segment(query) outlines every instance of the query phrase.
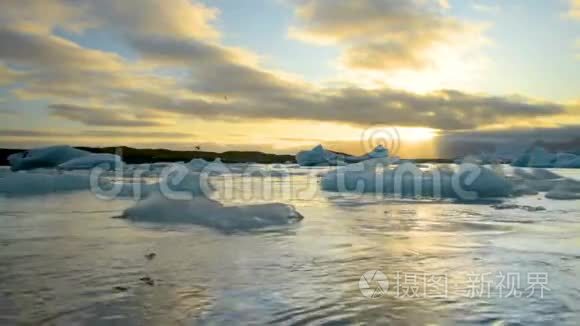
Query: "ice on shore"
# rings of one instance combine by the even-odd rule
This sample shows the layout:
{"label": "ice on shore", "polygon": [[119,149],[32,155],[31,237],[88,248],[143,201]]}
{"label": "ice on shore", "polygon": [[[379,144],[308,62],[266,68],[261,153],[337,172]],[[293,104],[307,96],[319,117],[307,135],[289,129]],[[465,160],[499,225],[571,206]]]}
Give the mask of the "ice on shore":
{"label": "ice on shore", "polygon": [[34,169],[39,168],[53,168],[61,164],[74,159],[89,155],[92,153],[65,145],[58,145],[54,146],[33,149],[26,151],[9,155],[7,158],[13,171]]}
{"label": "ice on shore", "polygon": [[277,203],[237,206],[225,206],[221,203],[203,196],[196,196],[189,200],[172,200],[157,194],[139,202],[134,206],[124,211],[122,217],[134,221],[140,222],[163,223],[192,224],[216,229],[224,232],[247,231],[259,228],[288,225],[296,223],[303,219],[293,206]]}
{"label": "ice on shore", "polygon": [[378,169],[381,165],[373,166],[361,163],[331,171],[323,176],[321,183],[323,189],[328,191],[343,192],[376,193],[381,193],[409,198],[451,198],[463,200],[472,200],[484,198],[508,197],[512,190],[512,184],[503,176],[498,174],[492,170],[484,167],[472,165],[462,165],[456,170],[444,168],[436,168],[424,171],[411,163],[404,163],[392,169],[385,167]]}
{"label": "ice on shore", "polygon": [[121,167],[123,163],[121,157],[117,155],[113,154],[105,154],[92,154],[85,156],[80,157],[70,160],[57,166],[58,168],[64,170],[76,170],[91,169],[98,166],[102,168],[110,170]]}
{"label": "ice on shore", "polygon": [[297,163],[301,166],[343,166],[350,163],[356,163],[371,159],[382,158],[387,158],[389,154],[388,150],[381,145],[378,145],[372,152],[359,156],[352,156],[340,154],[327,150],[322,145],[318,145],[311,150],[303,151],[297,153],[296,158]]}

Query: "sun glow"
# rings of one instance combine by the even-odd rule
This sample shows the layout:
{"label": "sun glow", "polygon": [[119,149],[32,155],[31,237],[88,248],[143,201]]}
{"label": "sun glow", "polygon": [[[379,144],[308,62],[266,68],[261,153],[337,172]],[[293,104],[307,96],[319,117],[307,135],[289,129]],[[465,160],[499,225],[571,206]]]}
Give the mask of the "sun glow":
{"label": "sun glow", "polygon": [[413,143],[420,142],[429,141],[436,137],[437,133],[435,129],[419,127],[399,127],[397,129],[401,142],[415,142]]}

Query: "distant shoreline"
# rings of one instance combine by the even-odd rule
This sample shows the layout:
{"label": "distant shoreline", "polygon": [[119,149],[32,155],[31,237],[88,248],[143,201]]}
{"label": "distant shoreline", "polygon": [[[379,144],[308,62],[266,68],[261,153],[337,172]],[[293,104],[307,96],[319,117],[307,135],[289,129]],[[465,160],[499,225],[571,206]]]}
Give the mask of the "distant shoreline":
{"label": "distant shoreline", "polygon": [[[75,147],[81,149],[94,153],[116,153],[121,155],[126,163],[133,164],[164,162],[178,162],[182,161],[187,162],[193,159],[198,158],[211,161],[219,157],[223,163],[254,163],[269,164],[296,163],[295,156],[291,155],[265,153],[257,151],[227,151],[222,153],[203,151],[186,151],[163,149],[141,149],[123,146],[119,147],[82,147]],[[10,165],[7,160],[7,156],[19,152],[25,151],[28,149],[12,149],[0,148],[0,165]],[[417,163],[453,163],[453,159],[410,159]]]}

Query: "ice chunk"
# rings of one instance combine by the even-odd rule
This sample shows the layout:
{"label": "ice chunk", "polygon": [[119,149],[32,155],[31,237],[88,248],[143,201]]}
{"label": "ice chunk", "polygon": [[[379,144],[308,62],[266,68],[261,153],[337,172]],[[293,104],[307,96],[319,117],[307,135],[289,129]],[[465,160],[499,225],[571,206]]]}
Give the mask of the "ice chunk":
{"label": "ice chunk", "polygon": [[411,163],[404,163],[393,169],[385,168],[381,170],[361,163],[326,173],[321,182],[323,190],[343,192],[362,192],[381,193],[405,197],[450,198],[465,200],[474,200],[482,198],[504,197],[509,196],[512,190],[512,184],[502,176],[487,168],[469,164],[462,165],[456,171],[443,168],[436,168],[426,171],[422,171],[415,165]]}
{"label": "ice chunk", "polygon": [[193,159],[187,164],[189,168],[193,169],[194,170],[200,170],[204,168],[210,163],[206,161],[206,160],[198,158],[194,158],[196,159]]}
{"label": "ice chunk", "polygon": [[329,165],[334,162],[336,163],[340,155],[334,153],[327,150],[321,145],[316,145],[312,150],[306,151],[302,151],[296,154],[296,159],[297,163],[302,166],[312,166]]}
{"label": "ice chunk", "polygon": [[374,150],[364,155],[358,156],[345,157],[344,160],[349,163],[353,163],[360,162],[371,159],[383,158],[387,158],[389,156],[389,152],[386,148],[381,145],[379,145],[373,149]]}
{"label": "ice chunk", "polygon": [[193,224],[217,229],[224,232],[245,231],[260,228],[293,224],[303,219],[302,215],[297,212],[293,206],[277,203],[240,206],[225,206],[218,202],[203,196],[195,197],[189,200],[172,200],[158,194],[139,202],[134,206],[124,211],[121,217],[140,222],[167,223]]}
{"label": "ice chunk", "polygon": [[52,168],[73,159],[89,155],[92,153],[86,151],[77,149],[66,145],[59,145],[57,146],[53,146],[33,149],[8,156],[8,160],[13,171],[22,170],[26,170],[38,168]]}
{"label": "ice chunk", "polygon": [[59,169],[68,170],[75,170],[90,169],[99,166],[99,167],[111,170],[111,169],[120,168],[122,165],[122,160],[120,156],[112,154],[90,154],[90,155],[79,157],[68,161],[57,166]]}
{"label": "ice chunk", "polygon": [[153,183],[146,183],[139,180],[133,180],[136,182],[110,183],[103,183],[103,189],[95,189],[97,194],[104,198],[131,197],[137,199],[145,198],[159,194],[161,194],[171,199],[177,199],[181,200],[190,199],[197,196],[210,196],[214,189],[207,177],[204,178],[199,172],[191,172],[185,165],[175,164],[165,169],[161,174],[158,181]]}
{"label": "ice chunk", "polygon": [[90,181],[89,176],[83,175],[56,174],[26,173],[12,173],[0,178],[0,193],[11,195],[35,195],[82,190],[90,189]]}
{"label": "ice chunk", "polygon": [[556,156],[556,162],[554,163],[554,167],[557,168],[580,168],[580,156],[574,155],[576,154],[566,153],[557,153]]}
{"label": "ice chunk", "polygon": [[561,153],[554,154],[547,151],[541,147],[534,147],[526,151],[515,160],[512,162],[512,166],[525,167],[566,168],[580,168],[580,156],[572,153]]}
{"label": "ice chunk", "polygon": [[541,206],[537,206],[521,205],[506,203],[502,203],[500,204],[492,205],[491,207],[496,209],[497,210],[519,209],[525,210],[529,212],[534,212],[545,211],[546,209],[545,207]]}
{"label": "ice chunk", "polygon": [[372,152],[359,156],[350,156],[337,153],[327,150],[322,145],[318,145],[309,151],[301,151],[296,155],[296,159],[299,165],[304,166],[343,166],[352,163],[356,163],[372,159],[383,158],[387,158],[389,154],[388,150],[381,145],[378,145]]}
{"label": "ice chunk", "polygon": [[557,184],[555,187],[546,194],[546,198],[562,200],[575,200],[580,199],[580,182],[573,180],[569,179],[565,179]]}
{"label": "ice chunk", "polygon": [[556,159],[556,155],[548,152],[543,147],[539,147],[535,146],[527,150],[521,155],[512,162],[512,166],[523,167],[540,167],[538,168],[547,167],[552,167]]}
{"label": "ice chunk", "polygon": [[552,180],[561,179],[564,177],[546,169],[529,169],[515,168],[514,171],[514,175],[530,180]]}

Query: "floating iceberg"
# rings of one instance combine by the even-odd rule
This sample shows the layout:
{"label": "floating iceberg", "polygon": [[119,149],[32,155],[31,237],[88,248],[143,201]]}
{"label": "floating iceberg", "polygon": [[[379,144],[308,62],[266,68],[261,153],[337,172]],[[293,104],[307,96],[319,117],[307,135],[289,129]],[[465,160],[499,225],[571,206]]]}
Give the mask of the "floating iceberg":
{"label": "floating iceberg", "polygon": [[198,158],[194,158],[196,159],[193,159],[189,162],[187,164],[189,168],[196,170],[200,170],[206,167],[209,163],[209,162],[203,159]]}
{"label": "floating iceberg", "polygon": [[203,196],[198,196],[188,200],[172,200],[157,194],[139,202],[134,206],[124,211],[121,217],[140,222],[166,223],[193,224],[213,228],[224,232],[247,231],[259,228],[288,225],[296,223],[302,220],[303,216],[295,210],[293,206],[277,203],[240,206],[225,206],[218,202]]}
{"label": "floating iceberg", "polygon": [[551,168],[580,168],[580,156],[570,153],[551,153],[542,147],[532,147],[526,151],[512,162],[512,166],[521,167]]}
{"label": "floating iceberg", "polygon": [[7,157],[13,171],[34,169],[37,168],[52,168],[73,159],[89,155],[92,153],[86,151],[77,149],[66,145],[55,146],[33,149],[26,151],[13,154]]}
{"label": "floating iceberg", "polygon": [[345,162],[350,163],[354,163],[361,162],[366,160],[382,158],[386,158],[389,156],[389,152],[386,148],[381,145],[376,146],[371,152],[361,156],[354,156],[350,157],[348,156],[344,158]]}
{"label": "floating iceberg", "polygon": [[573,180],[569,179],[565,179],[557,184],[546,194],[546,198],[552,199],[563,200],[576,200],[580,199],[580,182]]}
{"label": "floating iceberg", "polygon": [[318,145],[311,150],[299,152],[296,156],[297,163],[301,166],[343,166],[350,163],[356,163],[371,159],[382,158],[387,158],[389,154],[388,150],[381,145],[378,146],[371,152],[361,156],[351,156],[337,153],[327,150],[322,145]]}
{"label": "floating iceberg", "polygon": [[404,163],[393,169],[386,168],[378,169],[381,165],[371,166],[362,163],[352,165],[332,171],[323,176],[321,183],[323,189],[328,191],[343,192],[374,193],[380,193],[409,198],[451,198],[463,200],[474,200],[484,198],[506,197],[510,195],[512,190],[512,185],[506,178],[487,168],[470,164],[465,164],[454,170],[443,168],[436,168],[424,171],[411,163]]}
{"label": "floating iceberg", "polygon": [[0,178],[0,193],[11,195],[35,195],[74,191],[82,190],[86,190],[90,188],[90,180],[88,176],[84,175],[54,174],[28,173],[12,173]]}
{"label": "floating iceberg", "polygon": [[296,159],[297,163],[302,166],[311,166],[330,165],[337,162],[339,155],[333,152],[327,151],[322,145],[318,145],[309,151],[302,151],[296,154]]}
{"label": "floating iceberg", "polygon": [[512,166],[523,167],[529,167],[546,168],[553,167],[556,160],[556,155],[547,151],[542,147],[532,147],[526,151],[512,162]]}
{"label": "floating iceberg", "polygon": [[557,168],[580,168],[580,156],[568,153],[560,153],[556,154],[557,157],[556,162],[554,162],[554,167]]}
{"label": "floating iceberg", "polygon": [[110,170],[121,167],[123,162],[120,156],[112,154],[92,154],[80,157],[68,161],[57,166],[59,169],[68,170],[76,170],[89,169],[93,168],[97,166]]}

